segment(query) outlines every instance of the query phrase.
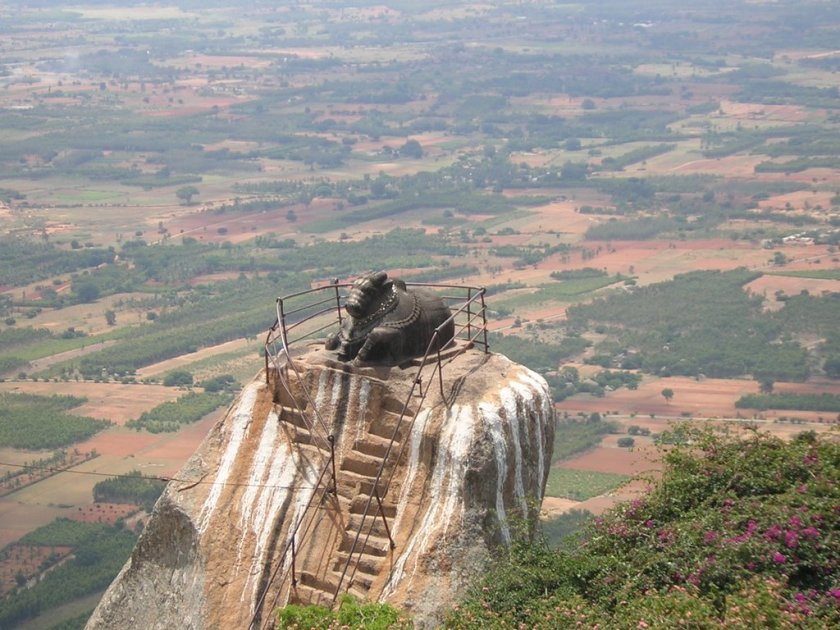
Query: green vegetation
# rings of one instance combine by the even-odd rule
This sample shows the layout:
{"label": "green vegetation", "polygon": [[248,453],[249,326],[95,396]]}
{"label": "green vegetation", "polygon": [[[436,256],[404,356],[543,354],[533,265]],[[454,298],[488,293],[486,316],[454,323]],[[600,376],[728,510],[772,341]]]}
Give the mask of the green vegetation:
{"label": "green vegetation", "polygon": [[565,544],[569,539],[574,540],[579,532],[589,523],[593,516],[593,514],[587,510],[571,509],[556,517],[541,522],[541,529],[547,544],[552,547]]}
{"label": "green vegetation", "polygon": [[84,403],[85,399],[68,396],[56,396],[48,397],[18,393],[0,393],[0,443],[16,448],[31,449],[41,449],[56,448],[82,441],[108,426],[110,422],[66,413],[66,411]]}
{"label": "green vegetation", "polygon": [[[748,295],[741,287],[760,275],[743,269],[726,272],[693,272],[676,276],[672,281],[639,288],[632,293],[616,294],[587,305],[571,307],[567,312],[572,329],[587,329],[593,323],[617,326],[609,331],[615,342],[615,350],[611,353],[610,363],[625,368],[635,368],[665,376],[671,374],[728,377],[749,374],[781,380],[802,380],[809,375],[808,354],[798,343],[781,338],[778,320],[800,321],[800,317],[785,308],[773,316],[762,311],[762,297]],[[811,315],[803,310],[801,319],[807,320]],[[831,320],[837,325],[836,316]]]}
{"label": "green vegetation", "polygon": [[0,627],[12,627],[19,622],[74,599],[102,590],[112,581],[133,549],[136,539],[134,533],[122,528],[99,524],[76,523],[60,518],[46,533],[37,530],[20,541],[21,544],[34,544],[55,545],[68,544],[74,547],[74,558],[49,571],[34,587],[17,590],[0,602]]}
{"label": "green vegetation", "polygon": [[626,476],[617,474],[561,468],[551,468],[545,490],[545,496],[568,498],[573,500],[582,501],[609,492],[630,479]]}
{"label": "green vegetation", "polygon": [[743,396],[736,401],[735,406],[739,408],[746,408],[762,410],[772,409],[785,410],[840,412],[840,396],[826,393],[818,394],[774,393],[766,394],[751,394]]}
{"label": "green vegetation", "polygon": [[840,280],[840,269],[822,269],[818,270],[806,270],[784,271],[777,271],[769,272],[768,275],[807,278],[821,279]]}
{"label": "green vegetation", "polygon": [[361,603],[351,595],[346,594],[341,597],[338,609],[334,611],[322,606],[310,606],[290,605],[277,611],[277,628],[290,629],[304,628],[314,630],[327,630],[340,627],[355,630],[396,630],[414,628],[413,623],[402,613],[388,604],[370,603]]}
{"label": "green vegetation", "polygon": [[[637,389],[642,379],[641,375],[635,372],[602,370],[589,379],[581,380],[577,368],[565,366],[559,373],[544,375],[552,389],[555,402],[559,402],[573,395],[580,393],[587,393],[597,397],[603,397],[608,390],[615,390],[624,387],[633,390]],[[605,355],[596,355],[595,360],[599,357]]]}
{"label": "green vegetation", "polygon": [[509,358],[534,370],[543,373],[557,369],[558,365],[563,359],[578,354],[591,344],[581,337],[565,337],[560,344],[554,344],[532,339],[527,339],[514,335],[488,334],[488,343],[491,350],[505,355]]}
{"label": "green vegetation", "polygon": [[198,421],[203,417],[221,406],[226,405],[231,401],[232,397],[229,393],[191,392],[172,402],[165,402],[148,411],[141,414],[139,418],[130,420],[126,423],[127,427],[139,430],[144,429],[152,433],[176,431],[186,424]]}
{"label": "green vegetation", "polygon": [[167,483],[161,479],[145,476],[137,469],[120,476],[106,479],[96,484],[93,489],[94,502],[128,503],[137,505],[150,512]]}
{"label": "green vegetation", "polygon": [[618,432],[619,426],[616,422],[602,420],[600,414],[593,414],[586,420],[569,420],[558,423],[555,429],[555,435],[552,454],[552,461],[560,461],[569,459],[578,454],[598,445],[605,435]]}
{"label": "green vegetation", "polygon": [[604,158],[601,163],[601,169],[611,171],[620,171],[631,164],[644,161],[648,159],[671,151],[675,149],[677,145],[673,144],[661,144],[657,145],[638,148],[614,158],[610,157]]}
{"label": "green vegetation", "polygon": [[8,284],[18,286],[57,275],[95,267],[102,264],[114,262],[115,252],[111,249],[93,248],[67,251],[48,243],[21,239],[0,235],[0,285]]}
{"label": "green vegetation", "polygon": [[588,278],[594,278],[603,277],[608,274],[604,271],[590,267],[586,267],[581,269],[557,271],[551,272],[550,277],[555,280],[562,281],[576,280]]}
{"label": "green vegetation", "polygon": [[835,533],[838,523],[840,443],[808,432],[789,442],[757,432],[741,438],[681,427],[679,436],[664,454],[665,471],[644,496],[619,506],[597,519],[585,530],[583,542],[554,552],[541,541],[520,540],[447,619],[447,628],[552,628],[576,626],[622,630],[643,627],[788,627],[817,628],[834,627],[839,621],[834,566],[840,553]]}
{"label": "green vegetation", "polygon": [[169,372],[164,376],[163,385],[168,387],[181,386],[189,386],[193,384],[193,377],[192,373],[186,370],[174,370]]}

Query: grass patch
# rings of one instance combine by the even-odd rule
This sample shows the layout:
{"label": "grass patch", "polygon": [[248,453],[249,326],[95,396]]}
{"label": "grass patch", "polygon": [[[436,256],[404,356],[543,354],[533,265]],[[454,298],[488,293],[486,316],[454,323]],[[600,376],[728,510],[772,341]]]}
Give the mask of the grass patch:
{"label": "grass patch", "polygon": [[552,468],[549,473],[548,481],[546,485],[545,496],[564,498],[581,501],[603,494],[620,486],[632,477],[610,473],[560,468]]}
{"label": "grass patch", "polygon": [[112,330],[100,335],[92,336],[84,336],[69,338],[52,338],[36,342],[29,345],[14,349],[13,353],[15,357],[26,361],[30,361],[81,348],[93,346],[106,341],[124,338],[129,336],[134,328],[126,326],[121,328]]}
{"label": "grass patch", "polygon": [[57,396],[47,397],[28,394],[6,393],[0,395],[0,444],[17,448],[34,450],[56,448],[83,441],[108,426],[110,422],[66,413],[66,411],[83,403],[85,399],[68,396]]}
{"label": "grass patch", "polygon": [[819,394],[774,393],[772,394],[751,394],[743,396],[735,403],[736,408],[746,408],[762,410],[772,409],[781,410],[788,410],[834,412],[840,412],[840,395],[824,393]]}
{"label": "grass patch", "polygon": [[568,459],[579,453],[583,452],[598,445],[601,441],[604,435],[617,432],[619,427],[617,423],[610,421],[590,420],[588,421],[570,421],[561,423],[556,427],[552,455],[552,461],[556,462]]}
{"label": "grass patch", "polygon": [[799,270],[791,271],[767,272],[767,275],[817,279],[840,280],[840,269],[826,269],[822,270]]}
{"label": "grass patch", "polygon": [[153,433],[177,431],[182,425],[196,422],[209,413],[231,401],[232,396],[227,393],[190,392],[174,401],[163,403],[147,412],[142,413],[139,418],[130,420],[126,423],[127,427],[138,430],[143,429]]}
{"label": "grass patch", "polygon": [[615,284],[624,280],[624,276],[618,275],[612,276],[583,278],[579,279],[540,285],[534,293],[525,293],[494,302],[494,306],[512,309],[554,301],[575,301],[579,298],[599,289]]}

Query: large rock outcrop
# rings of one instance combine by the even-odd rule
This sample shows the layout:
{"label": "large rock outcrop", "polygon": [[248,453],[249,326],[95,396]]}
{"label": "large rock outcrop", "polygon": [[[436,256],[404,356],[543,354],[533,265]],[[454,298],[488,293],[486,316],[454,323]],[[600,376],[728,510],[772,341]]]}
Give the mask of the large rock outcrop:
{"label": "large rock outcrop", "polygon": [[554,414],[549,388],[540,376],[502,356],[473,350],[454,356],[439,376],[412,389],[416,368],[359,368],[337,362],[314,344],[295,359],[295,372],[284,379],[263,373],[250,383],[179,474],[167,487],[133,553],[90,619],[87,628],[226,628],[271,627],[273,609],[290,601],[330,604],[339,591],[404,607],[419,625],[433,626],[487,564],[494,547],[511,541],[513,522],[533,516],[543,495],[553,438]]}

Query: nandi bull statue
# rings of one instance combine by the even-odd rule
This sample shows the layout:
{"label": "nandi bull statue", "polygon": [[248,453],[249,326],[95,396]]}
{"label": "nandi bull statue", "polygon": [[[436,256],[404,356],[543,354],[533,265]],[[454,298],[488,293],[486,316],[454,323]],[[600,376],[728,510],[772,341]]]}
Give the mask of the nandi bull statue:
{"label": "nandi bull statue", "polygon": [[404,281],[395,278],[389,279],[384,271],[368,273],[354,281],[344,306],[346,313],[338,332],[329,335],[325,344],[327,350],[338,350],[338,358],[343,361],[352,361],[356,364],[371,363],[397,365],[411,358],[424,355],[433,338],[435,329],[445,323],[432,350],[443,349],[454,337],[454,323],[450,318],[451,312],[442,299],[433,292],[423,289],[408,289]]}

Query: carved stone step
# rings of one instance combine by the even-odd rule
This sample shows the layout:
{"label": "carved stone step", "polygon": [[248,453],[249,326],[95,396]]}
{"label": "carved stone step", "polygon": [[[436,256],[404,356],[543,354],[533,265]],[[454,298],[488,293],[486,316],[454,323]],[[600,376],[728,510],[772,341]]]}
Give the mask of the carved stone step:
{"label": "carved stone step", "polygon": [[338,494],[349,499],[355,499],[366,488],[372,488],[373,477],[371,477],[348,470],[339,470],[337,474],[338,480]]}
{"label": "carved stone step", "polygon": [[297,574],[298,583],[329,595],[330,599],[335,592],[337,587],[337,580],[331,583],[329,577],[323,578],[306,571],[302,571]]}
{"label": "carved stone step", "polygon": [[[378,514],[375,516],[371,514],[363,521],[361,514],[350,513],[347,522],[347,531],[352,532],[354,536],[357,531],[362,530],[362,536],[367,535],[367,532],[371,532],[371,535],[387,539],[388,531],[385,527],[382,517]],[[387,526],[391,526],[390,520]]]}
{"label": "carved stone step", "polygon": [[332,599],[332,594],[302,583],[299,579],[297,585],[292,588],[289,599],[289,604],[315,605],[330,606]]}
{"label": "carved stone step", "polygon": [[380,458],[355,451],[347,453],[341,463],[340,469],[343,471],[349,471],[370,477],[375,477],[379,470],[382,461]]}
{"label": "carved stone step", "polygon": [[[353,499],[350,508],[350,514],[363,514],[367,508],[369,496],[360,495]],[[396,515],[397,505],[382,501],[382,511],[387,519],[391,519]],[[380,516],[379,507],[375,497],[370,500],[370,506],[368,510],[368,518],[375,515]]]}
{"label": "carved stone step", "polygon": [[[358,571],[353,571],[352,563],[348,568],[347,572],[342,583],[342,591],[346,590],[345,587],[349,585],[350,589],[357,589],[365,591],[368,591],[372,585],[374,576],[367,575]],[[337,580],[340,579],[344,568],[342,564],[340,570],[333,572]]]}
{"label": "carved stone step", "polygon": [[368,433],[372,435],[377,436],[391,440],[392,437],[401,442],[413,416],[406,414],[395,436],[395,429],[399,422],[399,415],[388,412],[382,412],[371,418],[368,428]]}
{"label": "carved stone step", "polygon": [[297,409],[293,407],[283,406],[278,406],[278,416],[280,421],[308,429],[308,423],[311,419],[303,414]]}
{"label": "carved stone step", "polygon": [[[381,565],[381,557],[372,556],[365,554],[354,553],[353,557],[349,564],[348,575],[355,570],[356,575],[361,573],[375,577],[379,574]],[[340,574],[343,571],[349,557],[347,552],[337,554],[333,569]]]}
{"label": "carved stone step", "polygon": [[[390,550],[390,542],[387,537],[382,537],[373,535],[360,535],[356,541],[356,532],[350,533],[344,532],[338,551],[349,552],[352,550],[354,554],[362,553],[370,556],[385,557]],[[355,549],[352,549],[355,541]]]}
{"label": "carved stone step", "polygon": [[[369,434],[364,437],[356,440],[353,446],[353,450],[372,456],[383,458],[387,452],[391,443],[391,439],[373,434]],[[391,447],[391,454],[399,450],[400,442],[394,441]]]}

